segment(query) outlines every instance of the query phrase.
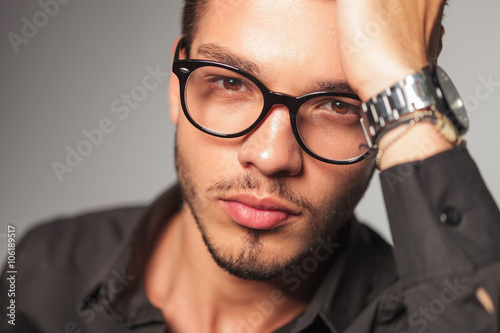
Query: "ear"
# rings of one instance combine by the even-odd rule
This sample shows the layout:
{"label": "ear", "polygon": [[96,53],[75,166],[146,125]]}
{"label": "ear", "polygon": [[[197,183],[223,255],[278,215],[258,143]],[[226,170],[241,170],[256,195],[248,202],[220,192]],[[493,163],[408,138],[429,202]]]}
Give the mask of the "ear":
{"label": "ear", "polygon": [[[173,73],[171,73],[169,85],[169,94],[170,112],[170,116],[172,121],[176,126],[178,123],[178,118],[181,111],[180,92],[179,82],[177,76]],[[175,39],[172,48],[171,59],[174,59],[175,50],[180,39],[180,37]]]}
{"label": "ear", "polygon": [[436,65],[438,61],[438,58],[441,53],[443,46],[443,38],[445,31],[445,30],[444,26],[440,25],[437,32],[435,33],[434,34],[428,49],[428,59],[431,64]]}
{"label": "ear", "polygon": [[442,23],[444,15],[444,12],[447,1],[444,1],[441,7],[437,18],[432,30],[428,47],[428,52],[427,56],[430,63],[436,65],[438,61],[438,58],[442,50],[443,46],[443,37],[445,33],[445,29]]}

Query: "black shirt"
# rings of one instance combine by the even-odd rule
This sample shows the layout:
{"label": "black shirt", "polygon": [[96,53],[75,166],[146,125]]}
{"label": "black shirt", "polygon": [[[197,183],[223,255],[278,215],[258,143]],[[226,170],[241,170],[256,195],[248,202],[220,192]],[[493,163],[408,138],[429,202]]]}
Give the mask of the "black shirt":
{"label": "black shirt", "polygon": [[[491,296],[497,310],[500,304],[500,212],[482,180],[477,168],[464,147],[459,147],[420,162],[403,164],[384,171],[380,175],[395,247],[391,247],[370,229],[354,220],[342,231],[340,241],[334,243],[330,238],[318,239],[316,248],[297,266],[297,270],[284,272],[282,281],[293,290],[323,261],[328,262],[329,268],[308,307],[302,314],[276,332],[346,332],[350,333],[383,332],[399,333],[408,332],[499,332],[498,310],[494,315],[488,315],[474,296],[477,286],[482,286]],[[144,264],[165,221],[180,209],[181,201],[180,191],[177,184],[148,207],[132,207],[88,214],[74,218],[56,220],[36,227],[27,234],[16,249],[15,326],[8,323],[9,317],[2,315],[1,326],[3,332],[133,332],[142,333],[165,332],[166,326],[161,311],[153,306],[147,299],[142,282]],[[252,324],[280,299],[279,293],[270,296],[270,302],[256,307],[254,311],[242,317],[237,333],[251,332]],[[2,275],[0,294],[2,314],[10,304],[7,266]]]}

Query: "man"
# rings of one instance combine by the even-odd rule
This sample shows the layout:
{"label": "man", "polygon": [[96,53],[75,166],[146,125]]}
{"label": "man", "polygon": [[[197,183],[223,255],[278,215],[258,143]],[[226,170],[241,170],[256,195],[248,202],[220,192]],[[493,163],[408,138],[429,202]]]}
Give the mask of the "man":
{"label": "man", "polygon": [[[442,71],[427,64],[435,62],[440,51],[444,1],[303,0],[207,1],[185,1],[183,38],[177,40],[170,89],[171,117],[176,126],[176,163],[180,183],[146,208],[132,208],[87,215],[68,221],[57,221],[32,230],[17,249],[18,266],[15,326],[2,321],[5,332],[265,332],[498,332],[500,214],[460,139],[468,125]],[[366,189],[376,164],[383,170],[381,177],[395,245],[394,251],[375,234],[355,221],[353,210]],[[6,268],[2,297],[10,287]],[[11,306],[2,298],[2,308]]]}

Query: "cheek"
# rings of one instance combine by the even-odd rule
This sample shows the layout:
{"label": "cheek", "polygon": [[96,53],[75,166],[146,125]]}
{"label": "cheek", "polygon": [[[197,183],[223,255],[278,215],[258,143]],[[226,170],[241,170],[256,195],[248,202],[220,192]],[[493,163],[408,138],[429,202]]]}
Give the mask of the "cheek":
{"label": "cheek", "polygon": [[364,192],[369,183],[374,169],[372,161],[365,161],[350,165],[329,165],[319,161],[311,161],[309,167],[305,162],[303,178],[302,182],[305,190],[311,199],[314,206],[321,210],[322,207],[329,206],[337,202],[342,201],[344,197],[349,197],[355,200]]}
{"label": "cheek", "polygon": [[336,166],[336,176],[340,185],[346,188],[355,186],[357,184],[363,183],[367,183],[370,179],[373,173],[374,167],[373,161],[367,160],[355,164],[343,166]]}
{"label": "cheek", "polygon": [[195,128],[184,116],[179,118],[179,123],[177,129],[177,148],[180,155],[184,157],[184,162],[188,165],[190,174],[192,179],[205,185],[208,185],[221,178],[234,174],[237,167],[237,146],[234,145],[234,140],[215,137],[202,132]]}
{"label": "cheek", "polygon": [[355,164],[343,166],[338,166],[335,176],[338,187],[344,194],[350,196],[354,196],[355,200],[359,200],[361,195],[363,194],[367,187],[370,181],[374,168],[373,163],[367,160],[362,162]]}

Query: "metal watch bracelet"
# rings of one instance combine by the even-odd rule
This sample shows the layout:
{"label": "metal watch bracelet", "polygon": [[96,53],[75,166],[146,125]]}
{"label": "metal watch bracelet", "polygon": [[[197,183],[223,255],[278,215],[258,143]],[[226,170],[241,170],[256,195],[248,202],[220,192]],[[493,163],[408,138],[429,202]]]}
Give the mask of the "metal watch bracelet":
{"label": "metal watch bracelet", "polygon": [[362,108],[367,121],[368,131],[372,137],[375,144],[380,140],[381,135],[391,128],[395,127],[399,119],[403,116],[422,109],[440,110],[445,107],[442,97],[438,95],[433,79],[431,66],[427,66],[417,73],[410,75],[399,81],[391,87],[384,89],[383,91],[366,102],[362,104]]}

